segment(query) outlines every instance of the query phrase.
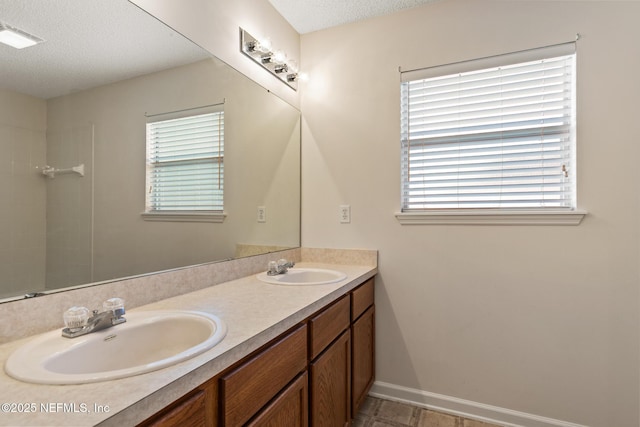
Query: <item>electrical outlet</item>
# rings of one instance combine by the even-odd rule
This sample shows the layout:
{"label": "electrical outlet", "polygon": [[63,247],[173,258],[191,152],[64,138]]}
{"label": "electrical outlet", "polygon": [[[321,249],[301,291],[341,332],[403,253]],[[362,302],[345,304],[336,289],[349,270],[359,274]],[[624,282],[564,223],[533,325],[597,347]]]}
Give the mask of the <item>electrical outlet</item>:
{"label": "electrical outlet", "polygon": [[261,223],[265,223],[266,221],[266,207],[264,206],[258,206],[257,211],[257,222]]}
{"label": "electrical outlet", "polygon": [[351,219],[351,216],[350,205],[340,205],[339,210],[339,219],[340,223],[350,223]]}

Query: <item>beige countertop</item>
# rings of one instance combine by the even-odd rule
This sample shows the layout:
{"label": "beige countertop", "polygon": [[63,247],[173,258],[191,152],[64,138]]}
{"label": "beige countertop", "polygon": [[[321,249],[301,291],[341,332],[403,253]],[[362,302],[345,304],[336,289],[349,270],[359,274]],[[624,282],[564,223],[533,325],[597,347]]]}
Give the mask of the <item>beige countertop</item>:
{"label": "beige countertop", "polygon": [[[215,347],[191,359],[161,370],[117,380],[78,385],[42,385],[20,382],[8,376],[3,369],[0,373],[0,426],[129,426],[138,423],[276,337],[324,306],[376,274],[376,267],[359,265],[341,265],[307,262],[301,262],[296,266],[327,268],[339,270],[347,274],[347,278],[338,283],[312,286],[282,286],[263,283],[253,275],[138,307],[129,311],[172,309],[195,310],[214,314],[226,322],[228,329],[226,337]],[[31,338],[25,338],[0,345],[0,361],[3,365],[10,354]]]}

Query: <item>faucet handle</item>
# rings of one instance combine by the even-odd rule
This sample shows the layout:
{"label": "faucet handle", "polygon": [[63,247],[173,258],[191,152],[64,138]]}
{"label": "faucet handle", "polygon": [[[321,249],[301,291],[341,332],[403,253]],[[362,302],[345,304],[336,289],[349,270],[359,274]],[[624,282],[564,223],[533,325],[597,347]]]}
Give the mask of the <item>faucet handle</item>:
{"label": "faucet handle", "polygon": [[112,311],[117,319],[125,314],[124,300],[120,298],[111,298],[103,302],[103,310],[108,311]]}
{"label": "faucet handle", "polygon": [[268,273],[272,275],[274,275],[278,273],[278,266],[276,261],[270,261],[268,264]]}
{"label": "faucet handle", "polygon": [[278,268],[282,268],[287,269],[287,268],[291,268],[296,264],[292,261],[289,261],[283,258],[284,259],[279,259],[277,262]]}
{"label": "faucet handle", "polygon": [[63,317],[66,327],[73,331],[81,329],[88,324],[88,320],[90,316],[90,310],[84,307],[73,306],[63,313]]}

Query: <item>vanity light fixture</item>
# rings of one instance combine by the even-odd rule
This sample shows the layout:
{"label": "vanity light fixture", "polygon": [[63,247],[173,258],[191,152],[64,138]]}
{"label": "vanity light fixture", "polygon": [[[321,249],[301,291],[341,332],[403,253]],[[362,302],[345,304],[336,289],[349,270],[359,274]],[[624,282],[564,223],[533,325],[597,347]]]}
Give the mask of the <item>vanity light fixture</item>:
{"label": "vanity light fixture", "polygon": [[17,49],[21,49],[35,45],[44,41],[43,39],[13,27],[6,24],[0,23],[0,43],[2,43]]}
{"label": "vanity light fixture", "polygon": [[282,52],[274,49],[269,39],[260,40],[244,30],[240,28],[240,51],[268,71],[273,75],[293,89],[297,91],[298,73],[297,64],[293,61],[288,59],[286,55]]}

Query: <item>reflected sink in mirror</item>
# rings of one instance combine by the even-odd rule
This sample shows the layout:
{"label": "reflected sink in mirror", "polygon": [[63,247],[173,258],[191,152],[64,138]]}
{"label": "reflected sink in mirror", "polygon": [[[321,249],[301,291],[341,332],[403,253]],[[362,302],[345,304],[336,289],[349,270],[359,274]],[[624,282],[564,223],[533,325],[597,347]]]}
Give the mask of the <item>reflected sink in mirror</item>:
{"label": "reflected sink in mirror", "polygon": [[318,285],[335,283],[345,279],[347,276],[345,273],[335,270],[315,268],[294,268],[288,269],[287,273],[271,276],[264,272],[257,275],[257,278],[262,281],[267,283],[281,285]]}
{"label": "reflected sink in mirror", "polygon": [[52,331],[35,337],[11,354],[4,367],[7,374],[21,381],[44,384],[79,384],[110,380],[132,376],[164,368],[194,357],[215,346],[225,337],[227,329],[225,323],[216,316],[202,312],[173,310],[175,311],[146,311],[126,313],[126,323],[76,338],[65,338],[61,336],[61,330]]}

